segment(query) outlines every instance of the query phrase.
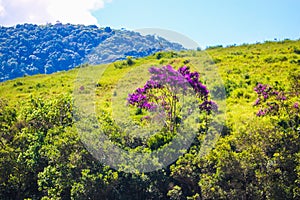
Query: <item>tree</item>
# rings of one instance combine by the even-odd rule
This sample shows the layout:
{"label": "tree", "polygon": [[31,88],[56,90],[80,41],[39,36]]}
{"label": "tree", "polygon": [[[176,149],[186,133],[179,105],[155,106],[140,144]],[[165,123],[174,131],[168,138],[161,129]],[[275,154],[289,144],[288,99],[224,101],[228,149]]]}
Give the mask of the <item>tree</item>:
{"label": "tree", "polygon": [[[209,114],[213,111],[217,111],[217,105],[213,101],[209,100],[209,92],[206,87],[199,80],[199,76],[198,72],[190,72],[189,68],[185,66],[175,70],[171,65],[160,68],[153,67],[149,69],[151,76],[149,81],[145,84],[143,88],[139,88],[133,93],[128,95],[128,102],[129,104],[148,111],[158,111],[159,115],[166,117],[165,124],[169,131],[174,133],[178,124],[187,116],[182,116],[183,104],[189,102],[189,107],[191,113],[193,108],[194,110],[196,105],[200,109],[198,110],[206,112]],[[196,97],[196,101],[194,100],[188,102],[190,95]]]}

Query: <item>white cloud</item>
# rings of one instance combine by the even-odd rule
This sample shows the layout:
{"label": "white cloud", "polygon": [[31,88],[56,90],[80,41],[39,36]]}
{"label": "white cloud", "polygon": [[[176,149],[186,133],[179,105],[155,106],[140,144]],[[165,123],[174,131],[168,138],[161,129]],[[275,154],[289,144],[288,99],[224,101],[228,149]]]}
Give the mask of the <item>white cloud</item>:
{"label": "white cloud", "polygon": [[97,24],[97,19],[92,15],[92,11],[97,10],[103,8],[105,3],[112,0],[0,0],[0,25],[14,25],[20,23],[27,23],[44,24],[48,22],[54,23],[58,20],[64,23],[85,24]]}

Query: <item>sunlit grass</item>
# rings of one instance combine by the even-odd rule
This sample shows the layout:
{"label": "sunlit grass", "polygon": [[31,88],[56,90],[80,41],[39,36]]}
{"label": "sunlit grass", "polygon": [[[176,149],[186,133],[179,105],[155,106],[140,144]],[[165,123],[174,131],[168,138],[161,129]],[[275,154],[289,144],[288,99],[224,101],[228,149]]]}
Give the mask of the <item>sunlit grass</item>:
{"label": "sunlit grass", "polygon": [[[226,109],[225,110],[227,119],[233,123],[240,123],[252,117],[256,111],[252,104],[256,97],[253,89],[257,83],[267,83],[275,86],[279,88],[288,84],[289,78],[289,74],[299,70],[300,56],[296,50],[300,48],[300,41],[286,41],[282,42],[268,42],[263,44],[249,45],[245,45],[234,47],[211,49],[204,51],[187,51],[179,52],[175,55],[168,53],[161,53],[159,60],[156,54],[145,58],[133,59],[134,63],[131,65],[121,64],[127,61],[118,61],[107,65],[89,66],[84,69],[89,72],[93,70],[98,77],[94,77],[95,83],[95,87],[94,91],[95,97],[96,112],[103,110],[110,112],[112,111],[112,101],[115,93],[120,89],[124,89],[120,83],[123,85],[127,75],[137,69],[143,69],[145,73],[150,66],[160,66],[170,64],[176,68],[185,65],[190,66],[192,70],[197,70],[202,76],[201,78],[210,90],[219,85],[224,84],[227,91]],[[50,98],[65,93],[73,93],[79,89],[79,85],[74,84],[82,75],[83,69],[78,68],[68,71],[59,72],[49,75],[37,75],[20,78],[0,83],[0,97],[8,100],[10,105],[15,106],[27,99],[31,96],[45,98]],[[136,87],[141,86],[145,83],[143,77],[141,77],[141,83],[136,83]],[[145,76],[139,72],[135,72],[137,76]],[[114,108],[116,112],[121,104]]]}

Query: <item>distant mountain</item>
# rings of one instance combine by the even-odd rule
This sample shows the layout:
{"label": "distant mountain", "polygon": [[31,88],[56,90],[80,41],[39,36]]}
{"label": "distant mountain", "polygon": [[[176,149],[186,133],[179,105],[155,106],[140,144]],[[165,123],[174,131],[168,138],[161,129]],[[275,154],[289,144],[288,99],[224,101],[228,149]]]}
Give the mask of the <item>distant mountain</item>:
{"label": "distant mountain", "polygon": [[97,46],[88,56],[88,62],[92,64],[108,63],[113,61],[125,59],[127,56],[138,57],[144,57],[162,50],[164,51],[169,50],[181,50],[185,49],[181,45],[176,43],[172,43],[161,37],[158,37],[153,35],[149,35],[143,36],[139,33],[131,31],[123,30],[121,31],[117,31],[112,37],[108,38]]}
{"label": "distant mountain", "polygon": [[162,38],[151,35],[143,36],[136,32],[125,30],[114,30],[109,27],[101,28],[94,25],[88,26],[56,23],[56,24],[39,25],[27,24],[17,25],[13,27],[0,27],[0,82],[3,81],[26,75],[43,74],[48,74],[63,70],[68,70],[85,63],[96,64],[107,63],[124,59],[128,56],[137,57],[144,57],[159,51],[172,50],[178,51],[184,49],[182,45],[170,42]]}

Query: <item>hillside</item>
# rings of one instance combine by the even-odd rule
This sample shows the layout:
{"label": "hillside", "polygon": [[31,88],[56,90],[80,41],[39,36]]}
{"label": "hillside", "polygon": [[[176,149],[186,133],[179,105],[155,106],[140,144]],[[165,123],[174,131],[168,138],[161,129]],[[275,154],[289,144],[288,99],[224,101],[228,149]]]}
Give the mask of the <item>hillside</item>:
{"label": "hillside", "polygon": [[54,72],[71,69],[78,65],[87,63],[94,64],[99,64],[112,62],[118,60],[124,60],[127,56],[138,57],[142,57],[147,56],[159,51],[170,49],[175,51],[184,49],[181,45],[171,42],[159,37],[149,36],[143,36],[136,32],[125,30],[114,30],[109,27],[101,28],[94,25],[86,26],[82,25],[64,24],[58,22],[55,24],[37,25],[31,24],[20,24],[13,27],[0,27],[0,61],[1,65],[0,72],[0,81],[8,80],[26,75],[43,74],[50,74]]}
{"label": "hillside", "polygon": [[[285,41],[226,47],[212,47],[204,51],[158,52],[144,58],[130,59],[94,66],[82,66],[71,70],[45,75],[28,76],[0,83],[0,128],[1,134],[0,167],[0,199],[21,199],[25,198],[40,199],[120,199],[300,199],[300,137],[300,112],[299,108],[300,74],[300,41]],[[208,125],[211,115],[202,113],[199,117],[200,122],[196,135],[191,144],[178,159],[163,168],[155,171],[126,173],[132,168],[126,162],[117,169],[108,167],[99,162],[105,153],[95,154],[86,143],[88,137],[95,136],[89,120],[75,128],[79,117],[78,110],[85,109],[89,113],[89,101],[95,101],[92,105],[105,135],[115,144],[129,152],[136,153],[154,152],[171,144],[175,136],[165,129],[144,139],[132,127],[132,134],[126,133],[127,124],[121,127],[117,120],[123,116],[118,110],[124,107],[126,99],[120,103],[115,101],[123,91],[133,92],[131,84],[136,88],[142,86],[148,78],[144,73],[151,66],[165,66],[171,64],[176,70],[185,65],[192,71],[198,70],[201,82],[207,86],[212,98],[218,105],[217,119],[214,123],[222,126],[221,131],[215,130],[208,132]],[[148,125],[142,121],[146,117],[147,111],[129,107],[131,120],[141,127]],[[78,132],[82,127],[90,131],[90,135],[82,135]],[[226,94],[226,101],[221,98],[223,89]],[[108,158],[116,157],[113,149],[107,149],[113,152]],[[149,162],[146,158],[137,164]],[[213,137],[208,145],[208,137]],[[261,109],[265,115],[259,115]],[[83,104],[78,108],[78,101]],[[260,101],[254,105],[259,97]],[[164,160],[157,160],[158,164]]]}

